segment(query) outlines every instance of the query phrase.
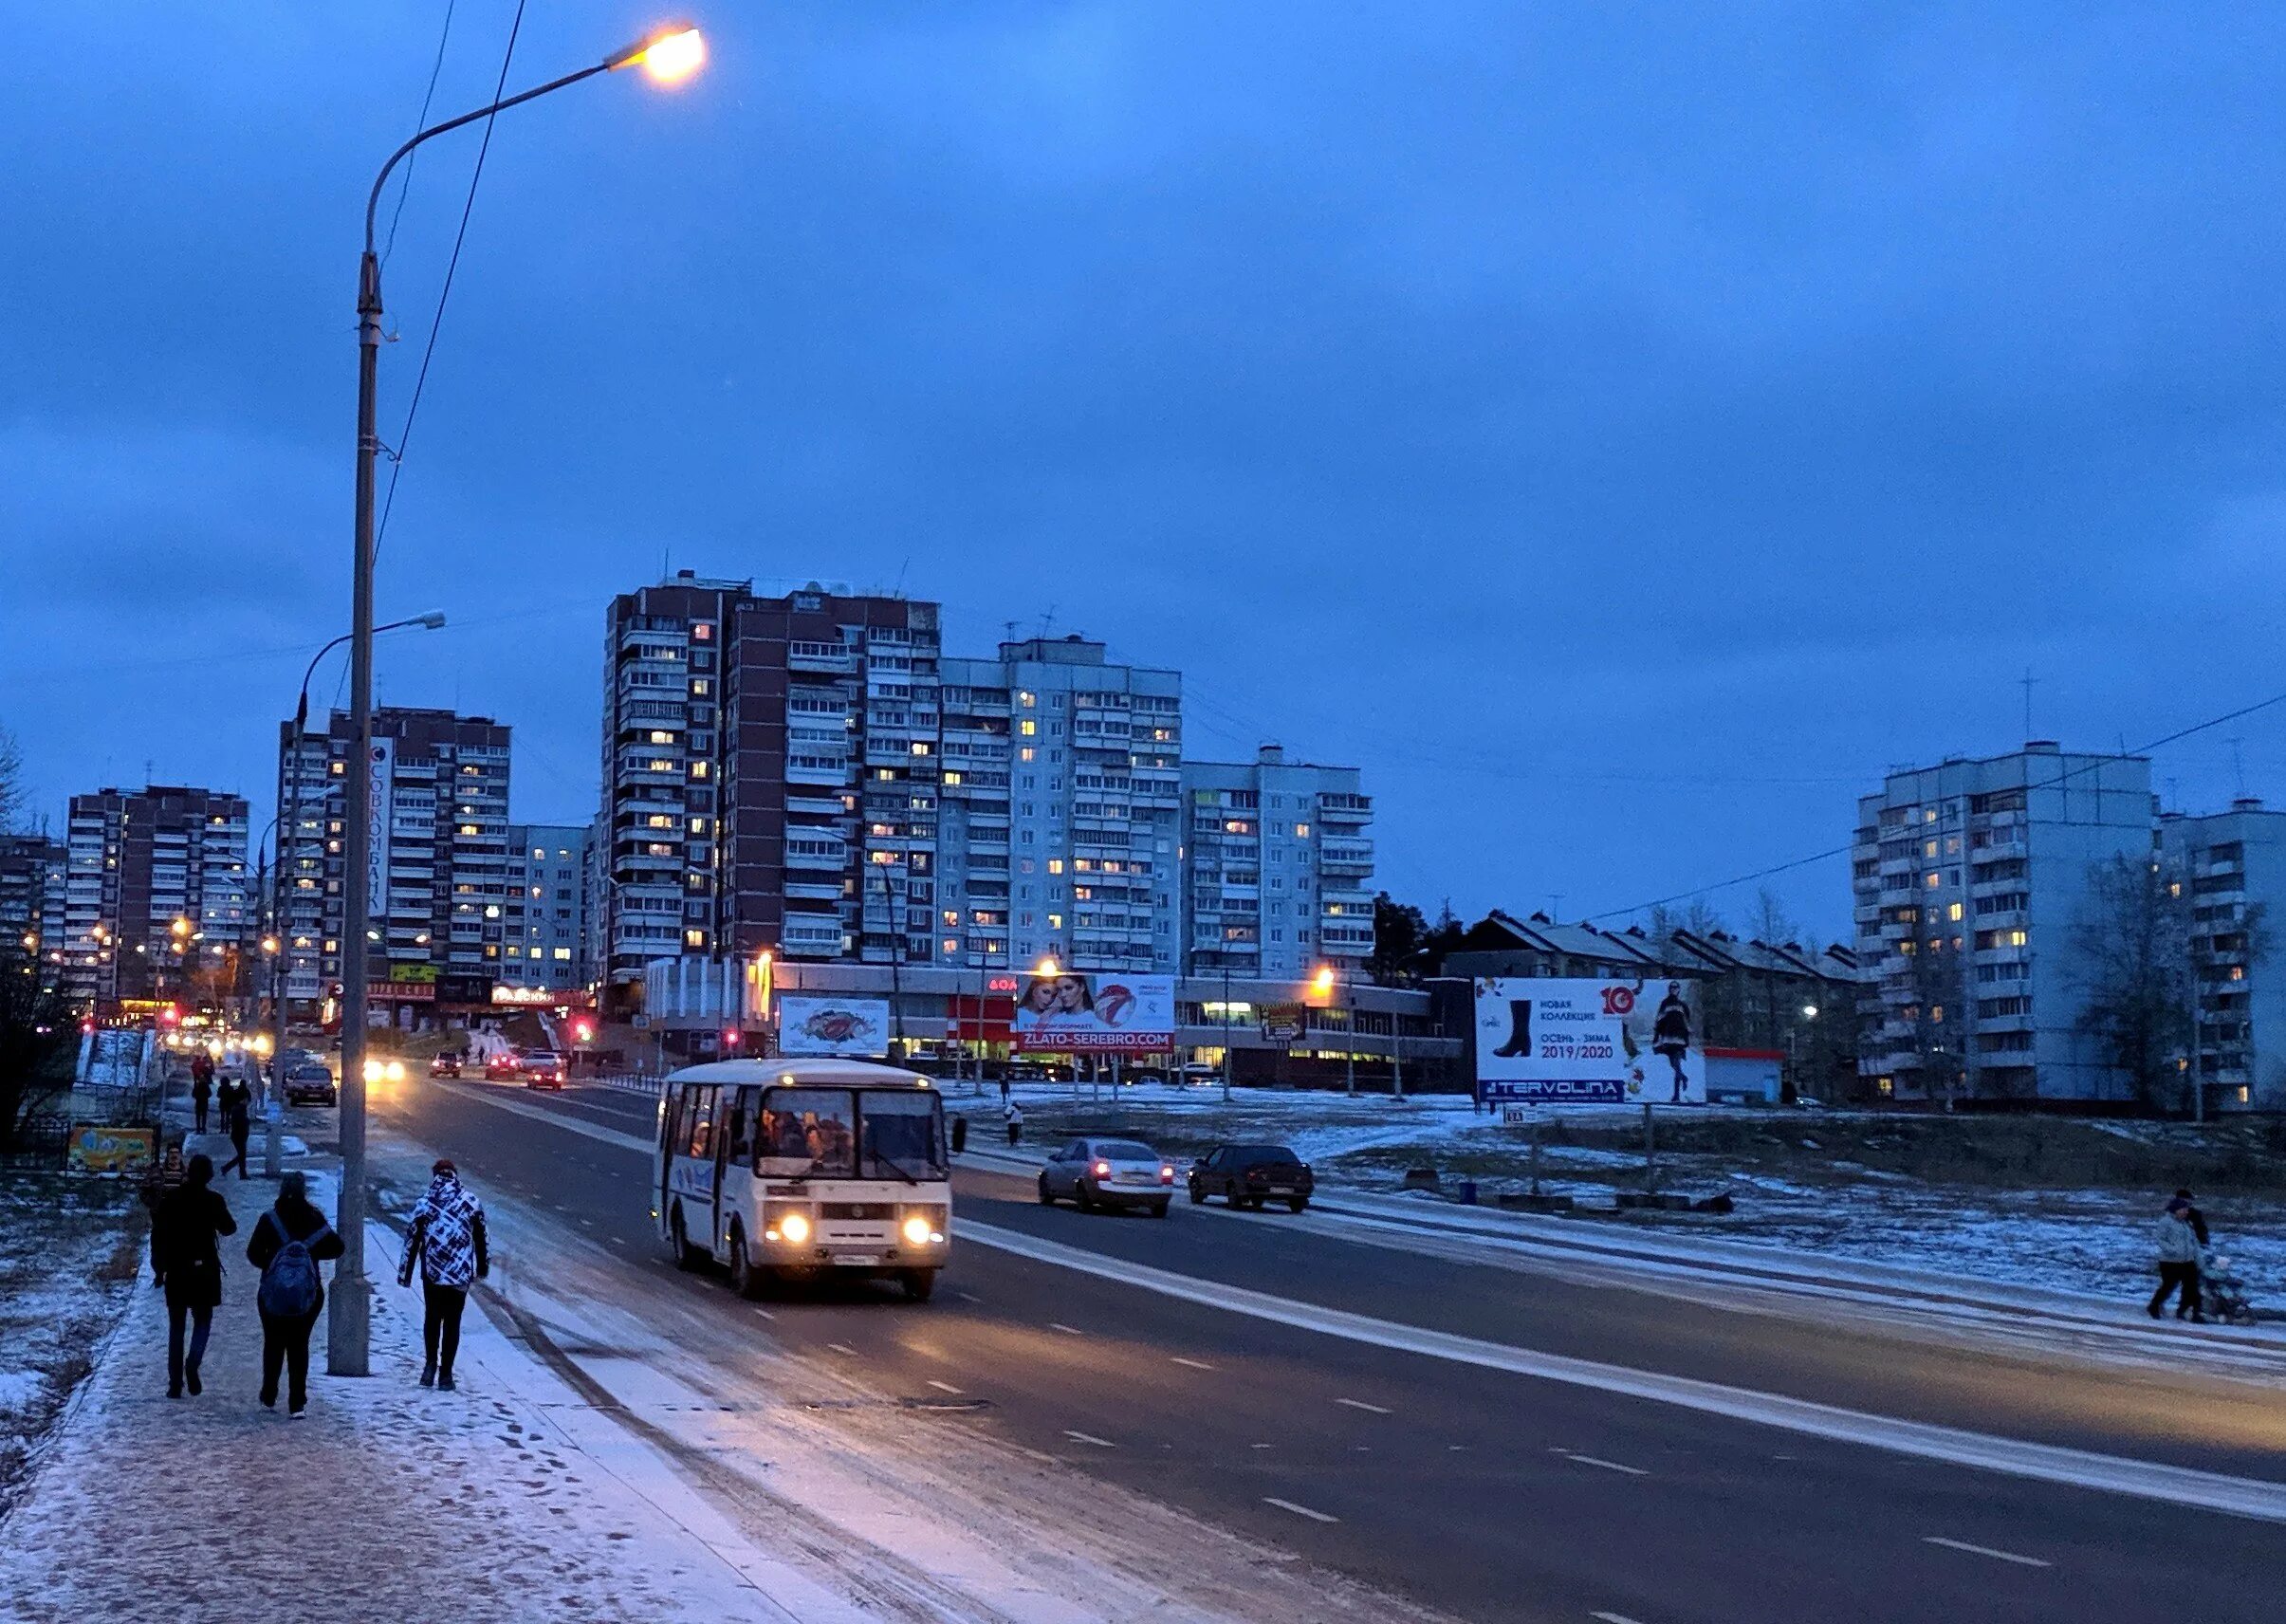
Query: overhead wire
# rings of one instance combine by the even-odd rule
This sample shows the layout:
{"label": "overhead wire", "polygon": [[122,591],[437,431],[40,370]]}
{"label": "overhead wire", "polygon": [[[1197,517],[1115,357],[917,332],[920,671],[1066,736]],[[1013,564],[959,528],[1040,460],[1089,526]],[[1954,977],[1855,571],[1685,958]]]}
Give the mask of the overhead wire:
{"label": "overhead wire", "polygon": [[[440,35],[420,109],[414,125],[415,133],[427,127],[435,91],[445,58],[452,21],[455,0],[447,0]],[[413,173],[419,155],[417,148],[407,157],[386,239],[379,257],[384,268],[393,249],[398,223],[403,212]]]}

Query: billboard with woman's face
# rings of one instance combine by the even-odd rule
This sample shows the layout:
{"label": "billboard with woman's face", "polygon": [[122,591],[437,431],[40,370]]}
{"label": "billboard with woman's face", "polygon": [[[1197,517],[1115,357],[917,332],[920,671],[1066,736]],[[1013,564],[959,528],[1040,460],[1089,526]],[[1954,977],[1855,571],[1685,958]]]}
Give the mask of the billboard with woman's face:
{"label": "billboard with woman's face", "polygon": [[1173,1046],[1173,976],[1063,971],[1024,977],[1015,1002],[1012,1046],[1019,1052],[1092,1053],[1170,1053]]}

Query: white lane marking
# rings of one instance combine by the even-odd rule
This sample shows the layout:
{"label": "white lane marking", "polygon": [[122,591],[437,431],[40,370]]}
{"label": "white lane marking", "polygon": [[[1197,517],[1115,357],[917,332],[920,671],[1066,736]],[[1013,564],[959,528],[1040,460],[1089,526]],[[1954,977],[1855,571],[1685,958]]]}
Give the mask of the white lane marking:
{"label": "white lane marking", "polygon": [[562,1130],[604,1143],[649,1154],[655,1149],[652,1138],[619,1132],[565,1114],[528,1104],[519,1099],[501,1098],[495,1092],[451,1083],[438,1084],[464,1098],[480,1101],[508,1113],[549,1124]]}
{"label": "white lane marking", "polygon": [[1117,1448],[1115,1443],[1079,1430],[1066,1429],[1063,1434],[1077,1442],[1106,1449]]}
{"label": "white lane marking", "polygon": [[826,1344],[830,1350],[851,1356],[859,1356],[857,1350],[842,1343],[837,1341]]}
{"label": "white lane marking", "polygon": [[1610,1393],[1899,1454],[2019,1477],[2286,1523],[2286,1483],[2240,1477],[1917,1422],[1713,1382],[1531,1350],[1394,1322],[1121,1260],[970,1220],[962,1233],[971,1243],[1189,1302],[1349,1340]]}
{"label": "white lane marking", "polygon": [[1263,1496],[1264,1503],[1303,1518],[1322,1523],[1333,1523],[1340,1521],[1337,1517],[1287,1500],[1271,1496]]}
{"label": "white lane marking", "polygon": [[1272,1443],[1265,1442],[1250,1443],[1250,1449],[1258,1450],[1269,1449],[1275,1447]]}
{"label": "white lane marking", "polygon": [[1050,1322],[1050,1328],[1060,1333],[1076,1337],[1085,1335],[1080,1329],[1060,1322]]}
{"label": "white lane marking", "polygon": [[946,1382],[932,1378],[928,1378],[927,1385],[952,1395],[962,1395],[963,1390]]}
{"label": "white lane marking", "polygon": [[1619,1463],[1597,1457],[1567,1451],[1559,1451],[1565,1458],[1574,1462],[1629,1475],[1650,1475],[1647,1469]]}
{"label": "white lane marking", "polygon": [[1195,1370],[1205,1372],[1212,1372],[1216,1367],[1207,1362],[1174,1355],[1171,1358],[1171,1362]]}
{"label": "white lane marking", "polygon": [[2048,1568],[2054,1565],[2050,1561],[1979,1544],[1939,1536],[1924,1536],[1924,1542],[1964,1553],[1977,1555],[2014,1564],[2036,1568]]}
{"label": "white lane marking", "polygon": [[1607,1611],[1596,1611],[1590,1614],[1590,1618],[1603,1624],[1639,1624],[1629,1616]]}
{"label": "white lane marking", "polygon": [[751,1311],[758,1316],[767,1320],[774,1320],[777,1317],[774,1312],[759,1307],[753,1307]]}
{"label": "white lane marking", "polygon": [[973,1304],[982,1302],[982,1299],[971,1293],[964,1291],[957,1291],[953,1294],[961,1300]]}
{"label": "white lane marking", "polygon": [[1367,1402],[1344,1397],[1333,1401],[1338,1405],[1380,1415],[1388,1415],[1393,1412],[1390,1409]]}

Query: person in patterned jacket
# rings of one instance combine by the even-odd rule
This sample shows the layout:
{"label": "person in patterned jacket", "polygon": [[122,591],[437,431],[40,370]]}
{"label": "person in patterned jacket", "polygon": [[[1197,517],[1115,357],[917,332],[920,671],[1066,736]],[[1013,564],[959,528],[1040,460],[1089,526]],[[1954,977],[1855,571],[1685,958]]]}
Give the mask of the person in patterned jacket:
{"label": "person in patterned jacket", "polygon": [[411,1227],[398,1277],[400,1286],[410,1286],[416,1259],[421,1272],[424,1294],[424,1366],[419,1385],[452,1391],[455,1385],[452,1371],[458,1347],[461,1318],[472,1282],[489,1276],[489,1257],[482,1205],[460,1184],[454,1164],[448,1158],[433,1163],[432,1185],[413,1210]]}

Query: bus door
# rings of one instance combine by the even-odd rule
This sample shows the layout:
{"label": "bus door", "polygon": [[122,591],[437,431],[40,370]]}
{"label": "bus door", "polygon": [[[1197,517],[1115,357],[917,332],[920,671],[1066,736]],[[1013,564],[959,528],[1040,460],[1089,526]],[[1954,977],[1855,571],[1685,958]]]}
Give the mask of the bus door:
{"label": "bus door", "polygon": [[[730,1226],[741,1211],[758,1205],[750,1201],[753,1139],[759,1088],[747,1085],[731,1090],[723,1104],[715,1131],[713,1242],[718,1254],[723,1251]],[[747,1219],[750,1234],[754,1220]]]}
{"label": "bus door", "polygon": [[687,1085],[681,1115],[680,1130],[670,1177],[673,1195],[682,1207],[686,1234],[694,1244],[704,1240],[710,1245],[716,1230],[719,1182],[715,1123],[720,1089],[718,1085]]}

